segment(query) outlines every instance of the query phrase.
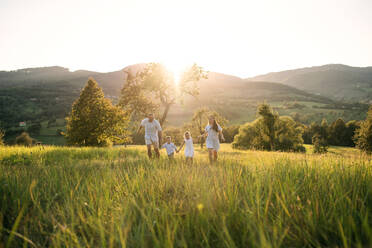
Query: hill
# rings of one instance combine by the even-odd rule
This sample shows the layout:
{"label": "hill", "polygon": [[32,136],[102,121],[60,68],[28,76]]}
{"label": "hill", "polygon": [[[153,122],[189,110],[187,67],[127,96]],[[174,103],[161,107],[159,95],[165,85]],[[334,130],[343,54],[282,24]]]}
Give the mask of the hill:
{"label": "hill", "polygon": [[278,72],[274,72],[263,75],[261,75],[248,79],[254,81],[261,81],[279,82],[288,85],[316,94],[329,97],[335,100],[340,100],[350,102],[362,102],[369,103],[372,99],[372,67],[354,67],[338,64],[326,65]]}
{"label": "hill", "polygon": [[[239,124],[256,119],[256,107],[259,102],[268,101],[282,115],[289,115],[297,118],[305,124],[325,118],[331,121],[341,116],[346,120],[364,118],[366,105],[352,105],[343,103],[324,96],[298,89],[285,83],[278,83],[246,80],[238,77],[210,71],[208,79],[199,82],[200,94],[198,98],[187,97],[182,104],[178,104],[170,110],[168,126],[180,126],[189,121],[193,113],[197,108],[206,106],[219,112],[229,119],[231,124]],[[123,70],[105,73],[82,70],[72,72],[65,68],[57,67],[31,68],[5,72],[0,72],[0,125],[7,130],[7,134],[18,133],[21,128],[17,127],[19,122],[26,121],[28,127],[36,123],[41,123],[41,133],[35,137],[50,144],[57,131],[64,128],[64,119],[70,110],[72,104],[79,94],[89,77],[94,77],[103,89],[106,97],[116,103],[125,81],[126,75]],[[125,67],[124,70],[138,70],[144,65],[142,64]]]}

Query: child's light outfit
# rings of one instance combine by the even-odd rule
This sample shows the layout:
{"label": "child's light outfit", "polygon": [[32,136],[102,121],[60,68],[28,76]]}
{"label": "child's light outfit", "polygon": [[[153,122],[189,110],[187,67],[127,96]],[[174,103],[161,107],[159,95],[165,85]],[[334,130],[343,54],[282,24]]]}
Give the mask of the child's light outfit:
{"label": "child's light outfit", "polygon": [[184,150],[185,157],[191,157],[191,159],[194,155],[194,150],[192,138],[191,137],[188,139],[184,138],[185,144],[185,152]]}
{"label": "child's light outfit", "polygon": [[174,156],[174,152],[178,149],[177,148],[174,144],[175,143],[166,143],[162,145],[162,148],[165,148],[169,157],[173,157]]}

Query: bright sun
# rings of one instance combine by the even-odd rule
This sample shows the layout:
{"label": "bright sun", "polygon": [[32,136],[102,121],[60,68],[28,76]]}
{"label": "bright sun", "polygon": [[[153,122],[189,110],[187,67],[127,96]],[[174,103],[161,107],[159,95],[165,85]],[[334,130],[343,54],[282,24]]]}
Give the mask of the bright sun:
{"label": "bright sun", "polygon": [[182,74],[186,69],[192,65],[192,63],[183,60],[171,59],[167,59],[169,60],[164,60],[160,63],[164,64],[167,69],[172,73],[173,73],[175,84],[179,84],[180,78]]}

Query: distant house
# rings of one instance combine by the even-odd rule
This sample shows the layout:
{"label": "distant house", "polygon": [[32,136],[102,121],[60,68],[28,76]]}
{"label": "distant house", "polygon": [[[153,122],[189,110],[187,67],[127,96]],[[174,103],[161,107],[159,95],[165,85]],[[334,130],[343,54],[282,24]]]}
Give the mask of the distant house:
{"label": "distant house", "polygon": [[26,127],[26,122],[19,122],[19,126],[22,127]]}

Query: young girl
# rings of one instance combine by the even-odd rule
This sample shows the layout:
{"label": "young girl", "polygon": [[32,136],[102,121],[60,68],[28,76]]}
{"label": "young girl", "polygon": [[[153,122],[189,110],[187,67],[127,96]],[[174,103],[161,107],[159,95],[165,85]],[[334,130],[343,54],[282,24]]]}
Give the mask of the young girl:
{"label": "young girl", "polygon": [[185,146],[185,151],[184,153],[186,158],[186,162],[190,164],[194,163],[193,162],[194,150],[193,146],[193,142],[189,131],[186,131],[184,135],[184,141],[181,145],[178,151],[176,152],[179,152],[182,148],[184,144]]}
{"label": "young girl", "polygon": [[220,148],[219,135],[221,136],[221,140],[223,141],[225,140],[223,135],[221,126],[216,121],[214,116],[211,116],[207,119],[209,119],[209,124],[208,124],[205,129],[205,133],[201,136],[207,136],[206,143],[206,147],[208,148],[209,154],[209,159],[211,164],[217,160],[219,148]]}

